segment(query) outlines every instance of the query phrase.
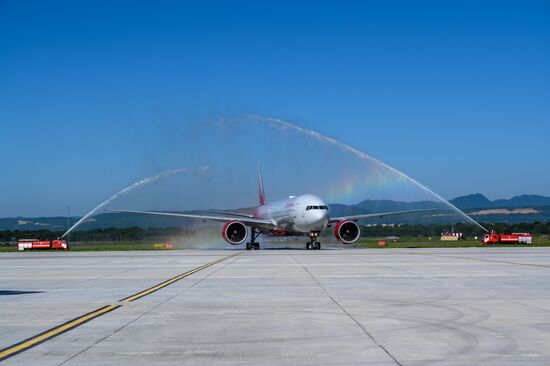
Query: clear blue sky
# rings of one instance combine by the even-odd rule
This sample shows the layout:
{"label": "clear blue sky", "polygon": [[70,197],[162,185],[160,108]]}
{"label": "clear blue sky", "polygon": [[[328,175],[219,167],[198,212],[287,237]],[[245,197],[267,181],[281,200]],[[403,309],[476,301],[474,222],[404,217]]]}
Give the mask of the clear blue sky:
{"label": "clear blue sky", "polygon": [[136,138],[152,127],[161,128],[165,116],[181,116],[182,120],[195,121],[211,116],[254,114],[283,118],[342,140],[411,175],[447,198],[480,191],[492,199],[527,193],[550,195],[550,4],[543,1],[436,1],[316,2],[221,2],[1,1],[0,6],[0,164],[0,216],[63,214],[69,202],[80,215],[110,194],[152,171],[139,167],[143,154]]}

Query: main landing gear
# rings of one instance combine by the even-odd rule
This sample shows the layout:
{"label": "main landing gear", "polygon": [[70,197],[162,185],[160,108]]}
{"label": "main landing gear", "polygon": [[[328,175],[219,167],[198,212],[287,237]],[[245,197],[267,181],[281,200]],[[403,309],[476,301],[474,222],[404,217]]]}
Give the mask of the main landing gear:
{"label": "main landing gear", "polygon": [[307,242],[306,245],[306,249],[309,250],[317,250],[321,249],[321,243],[317,241],[316,240],[319,234],[319,232],[311,232],[307,235],[310,237],[311,241]]}
{"label": "main landing gear", "polygon": [[253,250],[258,250],[261,248],[260,247],[259,243],[255,242],[255,241],[261,233],[260,231],[254,228],[252,228],[251,231],[251,242],[246,243],[246,250],[250,250],[255,249]]}

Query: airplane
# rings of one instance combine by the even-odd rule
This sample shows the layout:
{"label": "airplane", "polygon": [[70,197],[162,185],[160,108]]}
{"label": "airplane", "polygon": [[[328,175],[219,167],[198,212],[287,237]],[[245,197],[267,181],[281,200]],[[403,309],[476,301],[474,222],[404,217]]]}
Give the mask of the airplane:
{"label": "airplane", "polygon": [[205,215],[150,211],[121,210],[111,209],[106,211],[116,212],[167,216],[188,218],[206,221],[224,222],[221,233],[224,240],[230,244],[237,245],[244,243],[249,235],[250,227],[250,242],[246,243],[246,250],[259,249],[260,245],[256,240],[261,234],[273,236],[308,236],[310,240],[306,244],[306,250],[321,250],[321,244],[317,239],[323,230],[334,225],[334,235],[341,242],[345,244],[352,244],[360,238],[360,229],[357,221],[361,219],[379,218],[394,215],[432,211],[432,209],[385,212],[335,217],[330,217],[329,207],[321,198],[313,194],[305,194],[297,196],[290,196],[286,199],[266,203],[262,175],[260,166],[258,163],[258,177],[259,205],[249,214],[227,211],[209,210],[213,215]]}

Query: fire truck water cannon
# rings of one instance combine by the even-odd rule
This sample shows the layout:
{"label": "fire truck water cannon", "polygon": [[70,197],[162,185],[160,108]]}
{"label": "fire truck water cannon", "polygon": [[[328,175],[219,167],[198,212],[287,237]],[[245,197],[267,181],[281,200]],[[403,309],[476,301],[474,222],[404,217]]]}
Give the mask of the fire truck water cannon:
{"label": "fire truck water cannon", "polygon": [[495,244],[532,244],[533,242],[532,234],[526,233],[517,233],[507,234],[491,232],[492,233],[486,233],[482,238],[481,245]]}
{"label": "fire truck water cannon", "polygon": [[64,240],[58,240],[60,239],[49,241],[42,241],[35,239],[20,239],[18,242],[18,251],[31,250],[69,250],[69,244]]}

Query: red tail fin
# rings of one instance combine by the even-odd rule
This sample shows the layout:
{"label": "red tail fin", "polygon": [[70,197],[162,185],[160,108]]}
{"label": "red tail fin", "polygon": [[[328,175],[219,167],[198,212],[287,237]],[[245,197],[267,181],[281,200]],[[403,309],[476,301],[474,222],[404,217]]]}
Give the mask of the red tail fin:
{"label": "red tail fin", "polygon": [[259,205],[261,206],[265,204],[265,196],[264,191],[263,182],[260,165],[258,162],[258,175],[259,195]]}

